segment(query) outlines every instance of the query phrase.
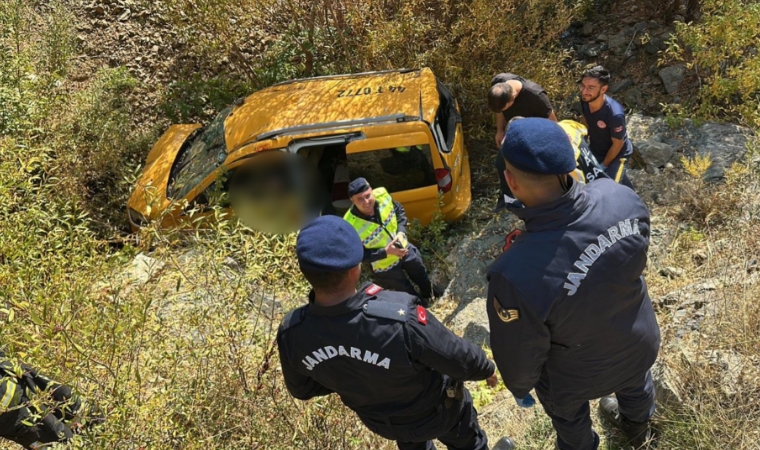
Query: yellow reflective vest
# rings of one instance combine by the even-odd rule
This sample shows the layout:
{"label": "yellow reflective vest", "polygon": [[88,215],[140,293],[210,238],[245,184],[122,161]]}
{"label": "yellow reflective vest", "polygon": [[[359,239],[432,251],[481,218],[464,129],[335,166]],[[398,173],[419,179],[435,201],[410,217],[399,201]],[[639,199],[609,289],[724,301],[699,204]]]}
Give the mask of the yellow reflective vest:
{"label": "yellow reflective vest", "polygon": [[[353,207],[344,215],[344,219],[356,229],[365,249],[377,249],[384,248],[393,240],[397,233],[397,221],[392,198],[384,187],[373,189],[373,193],[378,207],[381,225],[377,223],[360,218],[352,213]],[[400,263],[400,257],[389,255],[385,258],[371,263],[373,272],[383,272],[391,269]]]}
{"label": "yellow reflective vest", "polygon": [[7,360],[0,362],[0,413],[3,413],[20,404],[21,401],[22,389],[19,385],[18,382],[23,371],[18,365],[14,364]]}

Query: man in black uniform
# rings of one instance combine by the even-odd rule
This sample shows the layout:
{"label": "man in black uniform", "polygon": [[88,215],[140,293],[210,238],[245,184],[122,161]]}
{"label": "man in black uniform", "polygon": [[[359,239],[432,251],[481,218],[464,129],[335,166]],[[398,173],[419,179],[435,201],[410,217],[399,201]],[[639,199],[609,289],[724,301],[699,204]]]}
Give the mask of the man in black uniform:
{"label": "man in black uniform", "polygon": [[360,276],[363,247],[355,230],[346,222],[335,216],[322,216],[306,226],[298,236],[296,250],[301,271],[312,286],[308,304],[288,313],[279,328],[277,341],[285,384],[292,396],[304,400],[337,392],[344,404],[356,412],[364,424],[374,433],[397,442],[399,449],[431,450],[435,448],[430,440],[439,439],[451,450],[487,450],[487,438],[479,425],[471,396],[461,382],[468,380],[487,380],[490,387],[496,384],[495,366],[479,348],[453,334],[406,293],[387,291],[373,284],[365,284],[357,291],[356,286]]}
{"label": "man in black uniform", "polygon": [[648,209],[633,191],[606,178],[584,185],[574,182],[569,175],[576,167],[569,141],[559,126],[545,119],[522,119],[511,124],[501,152],[507,163],[506,178],[516,199],[508,208],[524,221],[525,229],[488,270],[488,310],[493,354],[506,385],[521,406],[530,407],[534,402],[528,391],[534,388],[557,433],[557,447],[562,450],[588,450],[597,448],[600,439],[591,427],[589,400],[605,396],[601,403],[602,413],[620,427],[637,448],[649,439],[649,421],[655,409],[655,395],[650,369],[658,354],[660,333],[642,273],[646,264],[650,230]]}
{"label": "man in black uniform", "polygon": [[105,418],[97,407],[83,406],[83,402],[78,396],[74,395],[69,387],[58,383],[46,377],[28,365],[8,359],[0,349],[0,436],[17,443],[27,449],[35,450],[47,448],[55,442],[69,442],[75,432],[87,426],[95,425],[104,422]]}
{"label": "man in black uniform", "polygon": [[[488,94],[488,105],[490,110],[497,114],[497,132],[495,137],[496,149],[500,148],[504,139],[507,126],[511,119],[518,117],[534,117],[547,118],[556,122],[558,121],[546,92],[539,84],[510,73],[502,73],[495,76],[491,82],[491,87]],[[495,164],[499,178],[501,194],[494,212],[502,211],[505,207],[504,195],[511,196],[508,186],[503,176],[505,168],[503,160],[497,153]]]}

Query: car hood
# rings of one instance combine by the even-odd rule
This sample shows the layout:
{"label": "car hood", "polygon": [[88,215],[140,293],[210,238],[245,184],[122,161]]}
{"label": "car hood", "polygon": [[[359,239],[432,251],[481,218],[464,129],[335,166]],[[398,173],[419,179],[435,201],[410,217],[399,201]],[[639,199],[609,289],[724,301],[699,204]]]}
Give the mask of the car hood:
{"label": "car hood", "polygon": [[151,214],[165,209],[169,202],[166,195],[167,186],[172,166],[180,149],[189,136],[202,125],[199,124],[185,124],[181,125],[172,125],[155,144],[148,154],[145,167],[128,202],[128,207],[142,214],[147,218],[152,218]]}

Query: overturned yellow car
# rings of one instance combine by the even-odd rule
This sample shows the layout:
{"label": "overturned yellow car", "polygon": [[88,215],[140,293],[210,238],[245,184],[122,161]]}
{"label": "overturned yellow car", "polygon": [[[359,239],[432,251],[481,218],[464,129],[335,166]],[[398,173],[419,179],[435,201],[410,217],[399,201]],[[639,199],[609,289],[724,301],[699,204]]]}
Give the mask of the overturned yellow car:
{"label": "overturned yellow car", "polygon": [[426,225],[438,210],[447,221],[457,220],[465,213],[471,202],[469,159],[464,144],[460,114],[456,100],[429,69],[386,71],[312,78],[284,82],[259,91],[223,110],[206,126],[195,124],[171,126],[149,152],[143,171],[128,202],[128,215],[133,231],[153,221],[163,228],[197,225],[219,215],[218,210],[231,212],[253,227],[270,231],[292,231],[316,214],[343,214],[351,205],[347,195],[347,182],[357,177],[365,177],[373,187],[384,187],[405,207],[408,217]]}

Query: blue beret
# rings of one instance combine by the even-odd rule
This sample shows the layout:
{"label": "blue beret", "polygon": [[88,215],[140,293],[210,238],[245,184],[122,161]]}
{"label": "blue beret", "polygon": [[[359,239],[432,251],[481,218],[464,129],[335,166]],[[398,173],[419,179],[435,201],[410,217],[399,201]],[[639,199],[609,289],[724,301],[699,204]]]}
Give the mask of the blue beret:
{"label": "blue beret", "polygon": [[304,270],[323,272],[342,272],[357,266],[363,260],[363,245],[356,230],[342,218],[330,215],[326,215],[317,218],[304,227],[297,236],[296,252],[300,267]]}
{"label": "blue beret", "polygon": [[361,177],[350,182],[348,188],[348,192],[349,198],[357,194],[364,192],[370,188],[369,184],[365,178]]}
{"label": "blue beret", "polygon": [[516,120],[510,124],[501,147],[501,155],[511,164],[518,169],[541,174],[566,174],[572,172],[576,169],[575,153],[567,135],[559,125],[548,119],[538,118],[524,118]]}

